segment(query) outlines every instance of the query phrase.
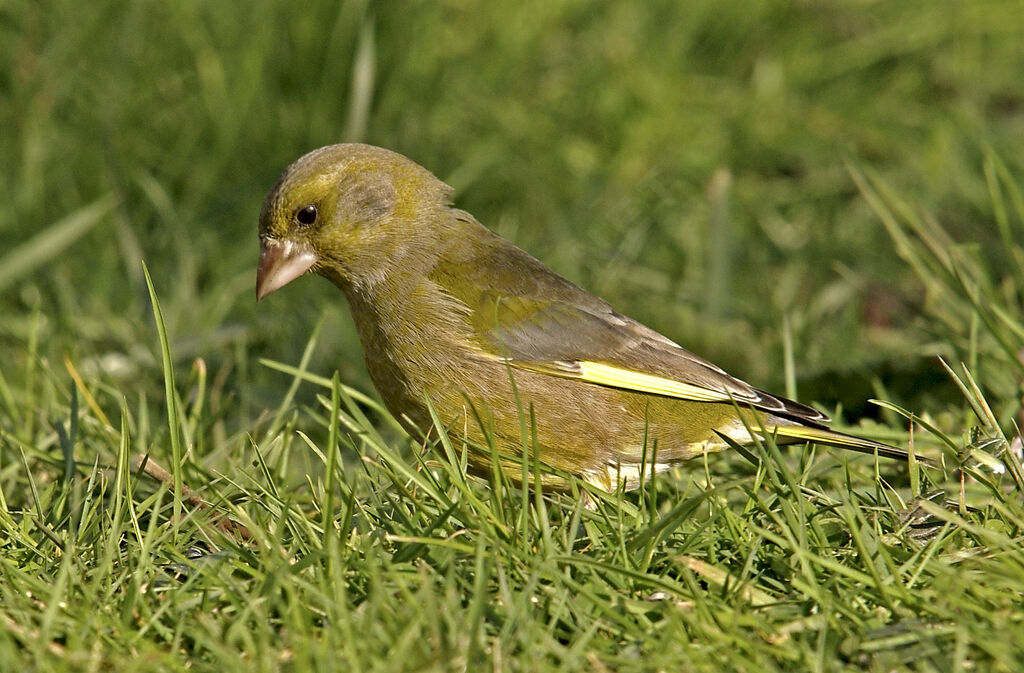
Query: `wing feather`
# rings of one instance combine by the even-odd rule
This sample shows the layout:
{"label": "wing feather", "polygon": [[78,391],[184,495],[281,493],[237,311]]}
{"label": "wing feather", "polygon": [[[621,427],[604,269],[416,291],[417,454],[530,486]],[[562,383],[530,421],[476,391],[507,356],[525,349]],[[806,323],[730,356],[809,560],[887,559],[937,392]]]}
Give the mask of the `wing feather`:
{"label": "wing feather", "polygon": [[497,353],[515,367],[612,387],[700,402],[734,402],[813,423],[825,423],[828,417],[810,407],[763,392],[736,378],[649,328],[608,308],[601,312],[575,305],[514,297],[500,299],[495,303],[496,324],[482,334]]}
{"label": "wing feather", "polygon": [[[517,368],[600,385],[693,401],[733,403],[746,405],[816,426],[828,422],[828,417],[815,409],[757,389],[646,326],[615,311],[608,303],[557,275],[528,254],[481,227],[477,240],[484,243],[469,249],[455,244],[437,265],[431,279],[469,307],[475,333],[483,349]],[[469,216],[453,210],[459,218]]]}

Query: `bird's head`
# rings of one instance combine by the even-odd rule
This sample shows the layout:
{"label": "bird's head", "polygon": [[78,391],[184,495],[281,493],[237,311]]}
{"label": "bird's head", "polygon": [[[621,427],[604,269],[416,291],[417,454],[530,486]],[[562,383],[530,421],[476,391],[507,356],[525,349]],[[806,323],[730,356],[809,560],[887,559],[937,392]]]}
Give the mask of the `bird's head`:
{"label": "bird's head", "polygon": [[257,299],[261,299],[310,270],[324,276],[345,289],[363,290],[388,277],[396,269],[409,269],[438,246],[445,218],[438,215],[450,205],[451,189],[425,169],[400,154],[364,144],[340,144],[320,148],[298,159],[285,170],[264,201],[259,221],[260,255],[257,277]]}

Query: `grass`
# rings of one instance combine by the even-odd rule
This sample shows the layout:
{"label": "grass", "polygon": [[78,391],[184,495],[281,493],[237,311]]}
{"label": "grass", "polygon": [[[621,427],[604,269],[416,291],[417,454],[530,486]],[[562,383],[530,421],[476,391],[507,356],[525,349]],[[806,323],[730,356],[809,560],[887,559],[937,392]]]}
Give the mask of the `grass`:
{"label": "grass", "polygon": [[[14,2],[0,8],[0,168],[0,354],[0,661],[13,670],[567,670],[1015,671],[1024,664],[1024,513],[1020,456],[1003,450],[1020,436],[1024,333],[1024,199],[1021,188],[1024,17],[1017,2],[808,2],[497,3],[252,3],[243,15],[224,3]],[[628,493],[548,493],[522,488],[506,475],[466,476],[459,439],[433,429],[427,442],[407,437],[375,400],[343,302],[330,285],[305,279],[256,307],[252,301],[258,205],[280,168],[309,148],[341,140],[366,140],[407,153],[456,187],[459,205],[585,287],[755,384],[822,404],[851,429],[943,460],[942,470],[769,444],[699,460]]]}

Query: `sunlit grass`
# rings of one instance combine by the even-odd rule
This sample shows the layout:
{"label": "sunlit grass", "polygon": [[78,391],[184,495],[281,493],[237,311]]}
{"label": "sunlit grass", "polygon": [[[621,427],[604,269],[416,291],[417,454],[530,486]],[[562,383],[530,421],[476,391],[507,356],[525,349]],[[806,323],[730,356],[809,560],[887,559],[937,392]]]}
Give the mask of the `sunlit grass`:
{"label": "sunlit grass", "polygon": [[[253,2],[243,12],[224,4],[16,3],[1,10],[0,227],[6,242],[0,253],[0,660],[13,670],[819,670],[1020,670],[1024,539],[1019,431],[1024,370],[1024,202],[1020,181],[1023,17],[1018,2],[932,3],[510,3],[501,5]],[[306,279],[254,306],[255,221],[263,195],[283,166],[313,146],[360,138],[406,153],[457,187],[457,204],[582,285],[752,383],[822,404],[848,428],[942,461],[943,469],[770,444],[710,457],[648,481],[641,492],[601,494],[576,481],[564,494],[523,487],[515,474],[465,475],[461,439],[432,427],[425,439],[409,437],[375,399],[342,298],[326,283]]]}

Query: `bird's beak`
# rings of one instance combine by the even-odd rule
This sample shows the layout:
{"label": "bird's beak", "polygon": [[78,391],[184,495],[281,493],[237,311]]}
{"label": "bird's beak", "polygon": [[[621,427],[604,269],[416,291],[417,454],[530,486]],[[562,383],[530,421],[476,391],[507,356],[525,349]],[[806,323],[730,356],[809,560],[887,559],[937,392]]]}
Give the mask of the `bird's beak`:
{"label": "bird's beak", "polygon": [[256,288],[257,302],[308,271],[319,260],[309,245],[303,242],[270,238],[262,238],[257,274]]}

